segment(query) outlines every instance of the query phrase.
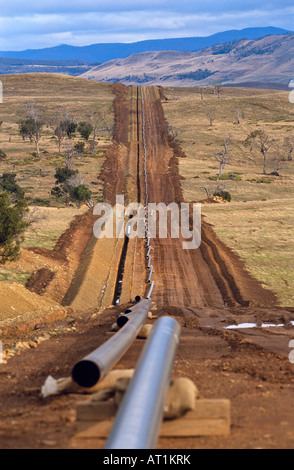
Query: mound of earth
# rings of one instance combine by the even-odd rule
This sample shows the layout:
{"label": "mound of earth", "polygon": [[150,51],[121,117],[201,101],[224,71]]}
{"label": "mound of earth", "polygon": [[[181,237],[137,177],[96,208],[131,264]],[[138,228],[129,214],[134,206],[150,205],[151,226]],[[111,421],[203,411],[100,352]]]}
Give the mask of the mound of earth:
{"label": "mound of earth", "polygon": [[42,297],[28,290],[20,284],[14,283],[0,283],[0,296],[1,300],[0,307],[0,329],[2,336],[17,331],[28,331],[34,328],[35,325],[39,323],[53,321],[65,317],[67,313],[66,309],[53,300]]}

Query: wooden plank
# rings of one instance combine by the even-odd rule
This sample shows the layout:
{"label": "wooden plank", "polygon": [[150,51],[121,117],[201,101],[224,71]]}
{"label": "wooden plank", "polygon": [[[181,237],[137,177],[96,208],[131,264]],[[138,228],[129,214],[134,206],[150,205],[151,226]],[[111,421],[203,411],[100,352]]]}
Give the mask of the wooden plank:
{"label": "wooden plank", "polygon": [[190,414],[193,419],[200,418],[204,419],[205,418],[226,418],[230,417],[230,400],[226,399],[195,399],[195,409],[186,413],[182,418],[185,419],[190,419]]}
{"label": "wooden plank", "polygon": [[[197,399],[195,402],[195,410],[187,412],[181,419],[191,419],[190,416],[194,419],[211,418],[225,418],[230,416],[230,400],[222,399]],[[76,419],[79,421],[102,421],[109,418],[114,417],[117,411],[117,406],[112,402],[99,402],[85,401],[77,404],[77,415]]]}
{"label": "wooden plank", "polygon": [[207,419],[192,418],[188,420],[180,418],[181,419],[166,421],[161,425],[160,437],[183,437],[210,436],[228,435],[230,432],[230,422],[227,418]]}
{"label": "wooden plank", "polygon": [[76,421],[93,421],[97,422],[102,421],[114,417],[117,411],[117,405],[113,402],[81,402],[77,404],[76,415]]}
{"label": "wooden plank", "polygon": [[[172,420],[166,420],[161,424],[160,437],[190,437],[215,435],[216,436],[230,434],[230,400],[219,400],[199,399],[197,401],[195,411],[190,411],[180,418]],[[114,422],[114,418],[101,420],[92,425],[91,424],[94,420],[88,419],[88,426],[85,430],[85,421],[81,421],[77,423],[77,431],[76,438],[90,439],[97,438],[107,438]],[[86,410],[88,404],[86,403],[83,410],[80,415],[87,416],[92,418],[90,411],[98,408],[98,403],[94,403]],[[114,410],[109,407],[106,413],[110,413]],[[101,402],[99,406],[101,410]]]}

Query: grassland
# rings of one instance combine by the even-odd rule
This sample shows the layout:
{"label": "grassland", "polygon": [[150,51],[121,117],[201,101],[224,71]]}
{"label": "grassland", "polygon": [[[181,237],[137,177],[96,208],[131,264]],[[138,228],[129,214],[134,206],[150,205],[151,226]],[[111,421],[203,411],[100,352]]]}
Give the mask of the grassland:
{"label": "grassland", "polygon": [[[54,120],[63,117],[65,112],[75,120],[86,120],[88,115],[103,108],[108,112],[111,122],[113,95],[108,85],[76,78],[57,75],[36,74],[10,75],[1,77],[4,92],[3,103],[0,107],[0,119],[3,123],[0,128],[0,149],[7,153],[7,158],[0,162],[0,172],[12,172],[17,173],[17,180],[19,184],[25,191],[28,198],[36,205],[61,205],[50,194],[55,181],[54,176],[56,167],[63,165],[63,156],[66,152],[65,146],[69,139],[64,140],[61,149],[61,154],[58,153],[58,143],[54,133]],[[73,168],[78,169],[85,183],[90,186],[94,196],[99,197],[102,189],[95,181],[101,170],[105,155],[105,151],[110,142],[108,132],[102,130],[97,137],[97,152],[93,154],[91,150],[91,135],[86,147],[86,152],[75,159]],[[34,143],[23,140],[19,133],[19,121],[27,116],[28,110],[26,104],[28,102],[32,103],[37,99],[37,106],[41,114],[41,118],[45,123],[40,141],[40,157],[35,155],[36,150]],[[84,139],[77,133],[71,140],[71,145]]]}
{"label": "grassland", "polygon": [[[7,158],[0,162],[0,176],[5,172],[16,173],[17,177],[17,183],[23,188],[31,210],[37,207],[37,221],[27,230],[22,247],[37,246],[51,249],[61,234],[69,225],[74,216],[80,213],[84,209],[79,209],[74,205],[66,207],[64,201],[57,199],[50,194],[55,182],[55,167],[64,166],[65,144],[73,145],[78,142],[83,140],[78,132],[70,139],[64,139],[60,155],[58,151],[58,143],[54,133],[54,123],[58,118],[62,118],[65,112],[75,120],[87,120],[87,116],[102,110],[108,117],[107,127],[111,128],[113,124],[112,105],[114,96],[109,85],[83,79],[51,74],[25,74],[23,75],[5,75],[0,77],[3,84],[3,102],[0,106],[0,121],[4,121],[0,127],[0,149],[6,153]],[[88,185],[92,192],[94,202],[102,199],[102,183],[98,179],[105,157],[105,153],[111,142],[111,133],[107,130],[100,130],[96,138],[96,152],[92,153],[92,134],[86,144],[84,152],[73,160],[73,168],[78,170],[84,183]],[[24,141],[19,133],[19,121],[27,116],[28,111],[26,103],[35,101],[42,119],[45,123],[40,141],[40,156],[35,155],[36,149],[34,143]],[[8,263],[0,269],[0,281],[15,281],[24,283],[32,271],[27,262],[22,264],[21,259],[19,263]]]}
{"label": "grassland", "polygon": [[[204,186],[212,194],[217,184],[215,180],[219,170],[219,164],[215,155],[222,150],[224,137],[230,137],[230,164],[225,167],[224,173],[232,176],[222,182],[231,194],[232,202],[224,204],[202,204],[202,212],[213,226],[218,236],[239,254],[251,274],[277,293],[281,305],[294,305],[294,203],[293,199],[294,187],[294,161],[282,161],[278,176],[263,175],[263,158],[257,146],[247,147],[243,144],[247,137],[256,130],[264,131],[276,141],[272,146],[268,155],[268,174],[276,168],[276,159],[280,152],[284,138],[294,136],[294,105],[288,102],[288,93],[279,91],[230,88],[223,88],[219,99],[213,93],[206,93],[202,101],[198,88],[164,88],[167,99],[164,103],[165,117],[188,157],[180,160],[180,173],[184,178],[182,185],[185,199],[189,201],[201,201],[207,198]],[[208,111],[213,112],[214,119],[211,126],[207,115]],[[236,123],[237,109],[240,117],[240,124]]]}

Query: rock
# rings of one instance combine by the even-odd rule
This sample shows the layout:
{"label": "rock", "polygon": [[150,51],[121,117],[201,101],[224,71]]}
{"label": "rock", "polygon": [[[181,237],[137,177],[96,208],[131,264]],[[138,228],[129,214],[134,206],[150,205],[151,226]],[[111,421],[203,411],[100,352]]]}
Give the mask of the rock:
{"label": "rock", "polygon": [[36,348],[37,347],[37,343],[34,341],[29,341],[29,343],[28,343],[30,348]]}

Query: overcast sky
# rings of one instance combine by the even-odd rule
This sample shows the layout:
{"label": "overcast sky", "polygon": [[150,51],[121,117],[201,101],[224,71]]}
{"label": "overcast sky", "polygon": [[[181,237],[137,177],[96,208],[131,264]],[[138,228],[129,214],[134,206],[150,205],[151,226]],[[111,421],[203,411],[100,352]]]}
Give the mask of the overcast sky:
{"label": "overcast sky", "polygon": [[29,48],[33,49],[53,46],[61,44],[84,45],[105,42],[133,42],[148,39],[199,36],[207,36],[214,33],[231,29],[240,29],[257,26],[273,26],[294,30],[294,9],[293,0],[286,1],[280,0],[267,1],[197,0],[54,0],[47,1],[37,0],[0,0],[0,50],[21,50]]}

